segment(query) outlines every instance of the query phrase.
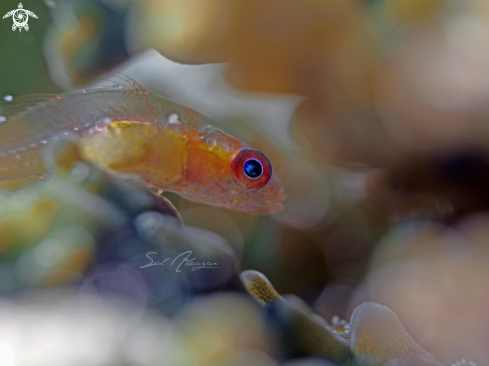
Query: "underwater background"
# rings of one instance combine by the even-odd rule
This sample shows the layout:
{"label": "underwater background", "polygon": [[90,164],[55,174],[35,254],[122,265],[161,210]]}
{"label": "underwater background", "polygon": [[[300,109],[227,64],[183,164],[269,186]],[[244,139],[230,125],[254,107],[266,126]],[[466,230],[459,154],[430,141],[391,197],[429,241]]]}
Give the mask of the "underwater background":
{"label": "underwater background", "polygon": [[[0,132],[4,107],[22,96],[41,93],[58,94],[89,88],[102,80],[133,78],[145,88],[189,107],[214,120],[218,127],[266,154],[287,195],[283,211],[269,215],[257,215],[190,201],[172,192],[159,193],[135,178],[111,173],[79,157],[76,144],[66,141],[46,148],[43,155],[53,180],[0,192],[0,365],[261,365],[265,366],[352,365],[489,365],[489,192],[489,3],[484,0],[157,0],[25,0],[22,7],[36,14],[28,19],[29,30],[12,30],[13,16],[0,19],[0,96],[6,96],[0,107]],[[18,1],[0,1],[0,16],[19,8]],[[182,262],[189,251],[197,263]],[[218,268],[197,268],[202,262]]]}

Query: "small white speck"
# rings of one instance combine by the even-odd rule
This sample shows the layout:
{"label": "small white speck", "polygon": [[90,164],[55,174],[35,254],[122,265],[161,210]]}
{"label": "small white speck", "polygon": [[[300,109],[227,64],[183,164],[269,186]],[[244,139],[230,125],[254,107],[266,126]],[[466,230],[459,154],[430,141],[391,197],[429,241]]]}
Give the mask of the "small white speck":
{"label": "small white speck", "polygon": [[64,132],[64,135],[67,136],[68,134],[68,132]]}
{"label": "small white speck", "polygon": [[72,129],[75,131],[78,131],[78,128],[76,127]]}
{"label": "small white speck", "polygon": [[112,123],[112,119],[111,119],[107,117],[102,119],[102,123],[107,124],[107,125],[111,123]]}
{"label": "small white speck", "polygon": [[55,136],[51,139],[56,140],[58,139],[58,136]]}
{"label": "small white speck", "polygon": [[40,143],[43,144],[47,144],[47,141],[45,140],[41,140]]}
{"label": "small white speck", "polygon": [[78,92],[82,93],[86,93],[86,90],[84,89],[82,89]]}
{"label": "small white speck", "polygon": [[29,146],[35,148],[37,145],[33,143],[29,144]]}
{"label": "small white speck", "polygon": [[13,101],[13,96],[9,95],[6,95],[2,98],[6,101],[9,102]]}
{"label": "small white speck", "polygon": [[174,113],[175,114],[171,114],[168,118],[168,123],[173,124],[181,123],[181,121],[178,115]]}
{"label": "small white speck", "polygon": [[6,121],[8,119],[4,116],[0,115],[0,123],[2,123]]}

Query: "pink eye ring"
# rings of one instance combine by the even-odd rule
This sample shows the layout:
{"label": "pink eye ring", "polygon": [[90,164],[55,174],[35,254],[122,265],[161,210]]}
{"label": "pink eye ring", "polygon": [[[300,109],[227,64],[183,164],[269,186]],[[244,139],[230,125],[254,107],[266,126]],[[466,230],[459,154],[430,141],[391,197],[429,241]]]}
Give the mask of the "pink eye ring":
{"label": "pink eye ring", "polygon": [[267,157],[259,151],[254,149],[243,149],[236,153],[231,162],[231,168],[236,181],[242,186],[248,189],[257,189],[267,184],[271,178],[272,172],[272,167]]}

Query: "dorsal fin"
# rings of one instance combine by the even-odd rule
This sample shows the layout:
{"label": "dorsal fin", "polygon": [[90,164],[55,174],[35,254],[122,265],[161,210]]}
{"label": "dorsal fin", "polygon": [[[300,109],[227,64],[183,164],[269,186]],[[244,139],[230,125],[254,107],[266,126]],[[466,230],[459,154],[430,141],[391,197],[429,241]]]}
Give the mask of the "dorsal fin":
{"label": "dorsal fin", "polygon": [[161,105],[164,98],[148,91],[141,85],[131,78],[125,77],[110,85],[95,86],[75,92],[60,94],[41,94],[19,97],[10,102],[7,101],[0,103],[0,180],[9,180],[1,183],[0,187],[11,188],[11,180],[22,181],[45,174],[46,170],[41,158],[40,150],[60,133],[83,135],[99,124],[111,120],[130,120],[154,123],[164,123],[165,119]]}

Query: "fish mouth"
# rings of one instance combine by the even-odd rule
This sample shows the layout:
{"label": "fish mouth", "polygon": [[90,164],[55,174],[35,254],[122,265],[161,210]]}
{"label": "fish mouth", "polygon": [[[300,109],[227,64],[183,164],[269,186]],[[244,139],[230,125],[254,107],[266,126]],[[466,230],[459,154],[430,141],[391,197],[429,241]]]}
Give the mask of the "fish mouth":
{"label": "fish mouth", "polygon": [[[276,177],[272,177],[272,179],[265,187],[256,189],[252,196],[249,196],[247,200],[242,200],[239,196],[233,197],[229,197],[229,195],[218,195],[214,196],[207,193],[202,192],[198,195],[188,193],[176,191],[181,196],[191,201],[225,208],[238,211],[254,214],[271,214],[279,212],[284,209],[284,205],[281,201],[285,200],[287,196],[284,191],[281,183]],[[215,186],[221,188],[223,193],[227,191],[219,184]]]}
{"label": "fish mouth", "polygon": [[284,201],[287,197],[287,196],[282,190],[276,197],[272,200],[262,202],[259,206],[260,209],[263,210],[263,213],[275,213],[279,212],[283,210],[285,206],[284,205],[281,201]]}
{"label": "fish mouth", "polygon": [[280,201],[284,201],[287,197],[287,196],[283,190],[281,184],[274,184],[273,188],[273,193],[267,195],[262,198],[260,197],[256,197],[255,200],[247,205],[241,206],[237,205],[230,208],[248,213],[257,214],[271,214],[279,212],[284,209],[284,204]]}
{"label": "fish mouth", "polygon": [[270,214],[277,213],[283,210],[284,208],[284,204],[278,201],[269,201],[259,205],[252,208],[252,211],[246,211],[248,212],[256,214]]}
{"label": "fish mouth", "polygon": [[235,211],[239,211],[252,214],[256,214],[261,215],[277,213],[284,209],[284,204],[278,201],[285,200],[287,196],[284,194],[278,198],[273,200],[266,200],[255,203],[251,203],[246,205],[239,203],[222,203],[219,201],[210,201],[207,199],[199,199],[198,197],[194,197],[177,192],[184,198],[190,201],[226,208]]}
{"label": "fish mouth", "polygon": [[178,192],[181,196],[188,200],[200,203],[208,204],[225,208],[235,211],[239,211],[247,213],[261,215],[277,213],[284,209],[284,205],[281,201],[285,200],[287,196],[284,192],[280,190],[271,197],[263,197],[262,199],[258,198],[245,204],[243,202],[235,201],[234,202],[217,200],[209,200],[209,196],[205,198],[192,196]]}
{"label": "fish mouth", "polygon": [[272,178],[267,185],[267,186],[261,194],[255,197],[253,202],[248,207],[244,206],[242,211],[257,214],[271,214],[279,212],[284,209],[284,204],[280,201],[284,201],[287,197],[284,191],[281,181],[276,176],[272,176]]}
{"label": "fish mouth", "polygon": [[263,201],[258,204],[241,205],[237,204],[223,205],[225,204],[219,206],[230,209],[234,211],[239,211],[252,214],[256,214],[261,215],[277,213],[284,209],[284,204],[280,202],[276,201]]}

